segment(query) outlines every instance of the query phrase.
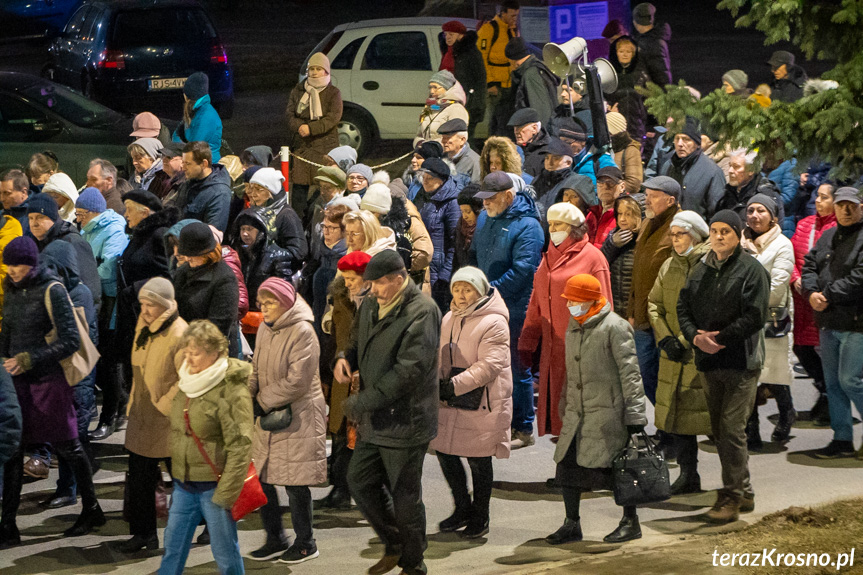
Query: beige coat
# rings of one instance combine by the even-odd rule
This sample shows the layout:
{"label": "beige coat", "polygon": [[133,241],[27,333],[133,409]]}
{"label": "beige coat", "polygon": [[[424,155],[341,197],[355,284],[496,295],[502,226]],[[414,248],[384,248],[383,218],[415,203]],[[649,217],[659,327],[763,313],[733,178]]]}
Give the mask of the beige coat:
{"label": "beige coat", "polygon": [[[149,329],[152,334],[143,347],[133,346],[131,358],[133,373],[133,381],[127,409],[128,420],[125,438],[125,447],[135,454],[150,458],[166,458],[171,456],[170,441],[171,422],[169,417],[173,400],[178,391],[178,370],[183,363],[182,336],[188,324],[177,315],[176,303],[172,301],[172,307],[150,324]],[[135,342],[144,328],[144,323],[139,317],[135,334]]]}
{"label": "beige coat", "polygon": [[465,107],[466,97],[464,90],[460,83],[456,82],[444,95],[441,100],[452,102],[441,110],[431,110],[426,106],[421,114],[417,134],[413,141],[413,145],[417,146],[421,142],[430,140],[441,141],[441,136],[436,130],[449,120],[462,119],[465,123],[469,123],[469,115]]}
{"label": "beige coat", "polygon": [[266,412],[291,404],[293,421],[287,429],[276,432],[263,431],[256,421],[252,456],[261,480],[269,484],[303,486],[323,483],[327,476],[326,449],[326,407],[319,376],[319,346],[313,326],[314,317],[311,307],[298,295],[293,307],[280,317],[271,328],[262,322],[257,335],[252,374],[248,382],[253,397]]}

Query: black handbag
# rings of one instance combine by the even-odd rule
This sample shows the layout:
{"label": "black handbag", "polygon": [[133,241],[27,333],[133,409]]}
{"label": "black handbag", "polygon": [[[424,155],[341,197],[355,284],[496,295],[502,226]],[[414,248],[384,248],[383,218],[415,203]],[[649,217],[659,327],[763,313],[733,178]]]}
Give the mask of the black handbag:
{"label": "black handbag", "polygon": [[777,307],[770,307],[768,310],[768,321],[765,326],[764,338],[778,338],[787,336],[790,332],[792,327],[792,322],[791,317],[786,306],[781,306]]}
{"label": "black handbag", "polygon": [[[456,409],[478,411],[482,404],[483,393],[487,393],[487,386],[483,385],[461,395],[456,395],[445,401],[448,406]],[[451,337],[448,347],[451,368],[447,377],[450,379],[467,370],[464,368],[452,367],[453,360],[452,353],[453,341],[452,343],[452,332]]]}
{"label": "black handbag", "polygon": [[260,424],[262,429],[266,431],[273,432],[281,431],[288,428],[292,422],[292,406],[289,404],[282,408],[273,410],[265,415],[260,417]]}
{"label": "black handbag", "polygon": [[631,506],[662,501],[669,499],[671,495],[668,466],[665,460],[647,434],[642,431],[641,435],[645,444],[644,448],[639,448],[631,435],[627,445],[612,459],[613,483],[613,491],[615,503],[620,506]]}

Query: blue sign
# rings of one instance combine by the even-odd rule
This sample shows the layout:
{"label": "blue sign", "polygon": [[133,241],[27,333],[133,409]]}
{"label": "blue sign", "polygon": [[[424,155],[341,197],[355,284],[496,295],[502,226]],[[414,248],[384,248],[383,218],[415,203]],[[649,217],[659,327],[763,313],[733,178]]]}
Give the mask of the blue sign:
{"label": "blue sign", "polygon": [[577,36],[589,40],[602,39],[602,32],[608,21],[608,3],[604,1],[564,5],[549,6],[550,41],[554,43],[563,43]]}

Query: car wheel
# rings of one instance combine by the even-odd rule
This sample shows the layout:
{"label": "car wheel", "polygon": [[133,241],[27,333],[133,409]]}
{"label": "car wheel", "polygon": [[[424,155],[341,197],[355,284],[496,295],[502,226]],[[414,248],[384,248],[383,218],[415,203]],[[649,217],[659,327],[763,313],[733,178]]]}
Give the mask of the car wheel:
{"label": "car wheel", "polygon": [[339,145],[347,145],[357,150],[358,157],[364,156],[371,146],[374,132],[369,120],[364,112],[353,109],[346,109],[338,126]]}

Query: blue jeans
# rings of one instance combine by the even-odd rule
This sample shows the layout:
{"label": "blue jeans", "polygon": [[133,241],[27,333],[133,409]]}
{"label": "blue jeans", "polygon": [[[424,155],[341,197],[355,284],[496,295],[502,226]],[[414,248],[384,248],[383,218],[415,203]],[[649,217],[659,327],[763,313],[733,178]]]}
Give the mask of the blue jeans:
{"label": "blue jeans", "polygon": [[202,517],[206,520],[211,539],[211,549],[221,575],[244,575],[244,566],[239,547],[236,524],[233,520],[229,511],[213,503],[212,498],[215,488],[201,492],[193,492],[186,489],[180,482],[175,479],[164,543],[165,552],[159,570],[159,575],[182,575],[192,542],[193,537]]}
{"label": "blue jeans", "polygon": [[532,433],[535,418],[534,401],[534,382],[530,369],[523,366],[520,361],[517,347],[519,338],[525,318],[517,315],[509,320],[510,335],[511,367],[513,378],[513,407],[512,428],[517,431]]}
{"label": "blue jeans", "polygon": [[656,345],[654,334],[652,329],[646,330],[634,330],[634,337],[638,362],[640,369],[645,395],[654,406],[656,403],[656,392],[658,384],[658,377],[660,354],[658,347]]}
{"label": "blue jeans", "polygon": [[[89,425],[96,407],[95,400],[95,370],[75,386],[73,390],[73,401],[76,412],[79,439],[88,455],[90,448],[88,438]],[[57,483],[56,496],[71,496],[76,495],[76,484],[74,475],[68,462],[59,459],[58,464],[59,479]]]}
{"label": "blue jeans", "polygon": [[851,404],[855,405],[859,413],[863,416],[863,333],[822,329],[820,333],[821,356],[828,399],[831,424],[835,441],[853,441],[852,427],[853,423]]}

